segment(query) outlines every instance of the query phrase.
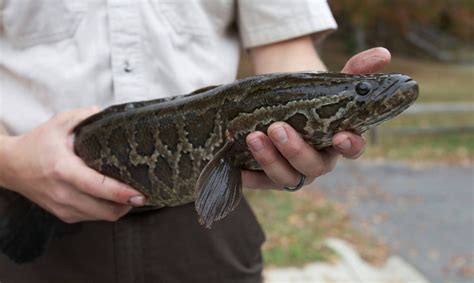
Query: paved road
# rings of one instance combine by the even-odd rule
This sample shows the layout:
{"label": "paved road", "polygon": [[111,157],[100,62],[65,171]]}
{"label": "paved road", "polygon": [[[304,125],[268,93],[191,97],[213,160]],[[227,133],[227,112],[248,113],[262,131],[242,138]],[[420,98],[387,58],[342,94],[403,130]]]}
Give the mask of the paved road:
{"label": "paved road", "polygon": [[329,197],[346,204],[354,219],[354,223],[362,229],[366,229],[375,236],[389,245],[395,254],[399,254],[418,269],[433,283],[441,283],[452,282],[461,283],[474,282],[474,166],[462,167],[440,165],[411,167],[406,164],[381,162],[344,161],[330,174],[320,178],[316,184],[317,189],[326,193]]}

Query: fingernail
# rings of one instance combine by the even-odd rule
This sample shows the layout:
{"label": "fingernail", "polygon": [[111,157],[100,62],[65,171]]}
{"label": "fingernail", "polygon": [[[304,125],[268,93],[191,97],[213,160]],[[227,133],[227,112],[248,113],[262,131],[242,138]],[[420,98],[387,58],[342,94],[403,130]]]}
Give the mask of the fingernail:
{"label": "fingernail", "polygon": [[344,139],[335,145],[339,148],[345,151],[350,149],[352,145],[350,139],[346,138],[347,139]]}
{"label": "fingernail", "polygon": [[142,196],[134,196],[129,199],[129,203],[133,205],[134,206],[143,206],[145,203],[145,198]]}
{"label": "fingernail", "polygon": [[250,146],[252,151],[257,152],[263,149],[263,145],[262,141],[258,138],[253,138],[255,139],[251,139],[248,141],[249,145]]}
{"label": "fingernail", "polygon": [[272,135],[278,142],[283,144],[287,142],[288,140],[288,136],[285,129],[282,127],[278,127],[272,131]]}

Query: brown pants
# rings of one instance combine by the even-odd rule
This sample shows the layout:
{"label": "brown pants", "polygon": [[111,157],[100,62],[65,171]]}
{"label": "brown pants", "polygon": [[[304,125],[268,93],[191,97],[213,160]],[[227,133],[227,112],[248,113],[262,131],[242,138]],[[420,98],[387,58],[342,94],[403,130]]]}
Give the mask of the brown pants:
{"label": "brown pants", "polygon": [[51,243],[47,254],[30,264],[16,265],[8,260],[4,255],[0,255],[0,283],[7,283],[67,283],[81,282],[113,283],[198,282],[261,282],[262,261],[260,249],[264,236],[247,202],[243,199],[237,209],[226,218],[215,223],[210,230],[199,225],[193,204],[128,215],[116,223],[100,222],[86,222],[77,234],[68,235]]}

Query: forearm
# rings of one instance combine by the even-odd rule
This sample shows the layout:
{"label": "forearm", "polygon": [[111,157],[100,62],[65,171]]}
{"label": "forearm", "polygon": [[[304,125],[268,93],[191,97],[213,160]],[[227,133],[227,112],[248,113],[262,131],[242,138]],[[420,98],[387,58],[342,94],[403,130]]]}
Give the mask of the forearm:
{"label": "forearm", "polygon": [[315,49],[312,41],[314,37],[306,36],[285,41],[253,48],[249,50],[250,57],[255,73],[259,74],[277,72],[286,72],[312,70],[313,71],[325,71],[326,69],[325,65],[319,57]]}

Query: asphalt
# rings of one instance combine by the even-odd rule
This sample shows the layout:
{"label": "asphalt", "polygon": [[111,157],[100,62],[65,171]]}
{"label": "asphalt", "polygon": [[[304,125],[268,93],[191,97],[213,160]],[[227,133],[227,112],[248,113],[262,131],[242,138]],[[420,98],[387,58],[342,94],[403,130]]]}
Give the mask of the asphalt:
{"label": "asphalt", "polygon": [[317,179],[312,189],[321,191],[331,198],[346,205],[353,219],[353,224],[386,243],[394,254],[399,255],[418,270],[432,283],[461,283],[474,282],[474,165],[463,166],[441,165],[416,165],[404,163],[357,161],[342,161],[332,173]]}

